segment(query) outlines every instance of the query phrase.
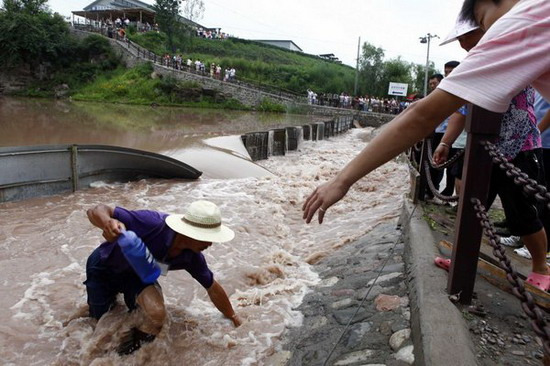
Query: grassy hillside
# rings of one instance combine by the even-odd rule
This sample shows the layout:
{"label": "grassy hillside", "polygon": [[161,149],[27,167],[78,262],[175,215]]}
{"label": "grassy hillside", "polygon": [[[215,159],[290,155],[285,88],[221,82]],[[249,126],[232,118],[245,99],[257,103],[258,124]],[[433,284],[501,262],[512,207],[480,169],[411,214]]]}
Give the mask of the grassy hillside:
{"label": "grassy hillside", "polygon": [[[305,95],[306,90],[310,88],[318,93],[337,93],[353,91],[354,81],[354,69],[348,66],[323,60],[315,56],[287,50],[257,42],[238,39],[212,40],[192,37],[180,39],[177,43],[177,53],[182,55],[184,59],[190,58],[193,60],[198,59],[208,65],[213,62],[224,67],[235,67],[238,79],[271,85]],[[166,44],[166,36],[162,33],[149,32],[129,35],[131,40],[152,51],[159,55],[169,53]]]}

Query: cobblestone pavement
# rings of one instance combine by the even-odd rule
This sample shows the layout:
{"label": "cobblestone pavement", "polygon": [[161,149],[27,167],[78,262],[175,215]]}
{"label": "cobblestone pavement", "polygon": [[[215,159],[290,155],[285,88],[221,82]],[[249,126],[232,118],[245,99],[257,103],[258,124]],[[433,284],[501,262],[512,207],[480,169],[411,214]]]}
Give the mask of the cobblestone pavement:
{"label": "cobblestone pavement", "polygon": [[285,339],[287,365],[295,366],[302,365],[333,365],[338,366],[351,365],[408,365],[414,363],[413,348],[411,338],[409,301],[403,257],[404,245],[400,238],[401,232],[397,225],[397,218],[378,226],[366,236],[355,242],[347,245],[315,265],[315,269],[320,275],[322,282],[307,295],[298,309],[305,315],[302,327],[291,329]]}

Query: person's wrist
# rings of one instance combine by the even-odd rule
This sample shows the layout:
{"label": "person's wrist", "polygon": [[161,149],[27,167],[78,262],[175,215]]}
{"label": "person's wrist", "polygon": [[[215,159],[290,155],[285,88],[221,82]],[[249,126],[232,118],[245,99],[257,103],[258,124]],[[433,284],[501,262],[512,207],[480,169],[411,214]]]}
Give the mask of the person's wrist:
{"label": "person's wrist", "polygon": [[444,142],[441,142],[438,144],[446,148],[450,149],[451,146],[448,144]]}

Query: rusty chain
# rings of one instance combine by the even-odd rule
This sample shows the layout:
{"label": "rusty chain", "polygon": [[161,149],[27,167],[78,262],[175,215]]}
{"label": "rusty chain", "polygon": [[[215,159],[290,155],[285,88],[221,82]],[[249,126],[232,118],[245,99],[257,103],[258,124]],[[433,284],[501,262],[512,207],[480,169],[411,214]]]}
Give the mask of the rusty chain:
{"label": "rusty chain", "polygon": [[445,162],[441,164],[433,164],[432,140],[429,138],[426,139],[427,143],[427,155],[428,155],[427,159],[431,167],[435,169],[443,169],[448,167],[458,160],[464,153],[464,149],[461,149],[456,152],[452,157]]}
{"label": "rusty chain", "polygon": [[426,179],[430,190],[433,194],[436,197],[443,201],[448,202],[454,202],[458,201],[459,197],[460,196],[446,196],[440,193],[435,187],[432,181],[432,178],[429,164],[427,160],[425,160],[424,163],[424,171],[426,175]]}
{"label": "rusty chain", "polygon": [[472,198],[470,202],[474,205],[474,209],[482,227],[483,231],[488,238],[489,243],[493,249],[493,253],[507,274],[507,280],[513,287],[513,293],[521,302],[521,306],[526,315],[530,318],[532,327],[536,334],[543,339],[543,345],[545,354],[550,356],[550,327],[546,322],[545,318],[541,310],[535,303],[531,294],[525,290],[524,283],[518,276],[516,270],[512,267],[510,259],[505,255],[506,251],[499,241],[494,228],[489,218],[485,208],[477,198]]}
{"label": "rusty chain", "polygon": [[531,178],[525,173],[508,161],[504,155],[500,152],[494,144],[488,141],[481,141],[482,146],[487,150],[493,161],[493,163],[498,165],[500,169],[504,170],[507,176],[513,179],[514,183],[519,186],[523,186],[523,190],[528,194],[534,196],[536,200],[542,203],[550,204],[550,194],[545,186],[541,185],[535,180]]}

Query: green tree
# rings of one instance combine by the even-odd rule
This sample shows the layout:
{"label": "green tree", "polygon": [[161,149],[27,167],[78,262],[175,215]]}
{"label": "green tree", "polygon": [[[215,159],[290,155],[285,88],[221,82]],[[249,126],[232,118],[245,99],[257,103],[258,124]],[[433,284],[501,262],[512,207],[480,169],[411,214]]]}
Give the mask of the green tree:
{"label": "green tree", "polygon": [[[423,93],[424,84],[425,78],[425,71],[426,67],[422,64],[416,64],[413,66],[414,82],[414,91],[418,93]],[[436,70],[434,62],[430,62],[428,70],[428,77],[440,72]]]}
{"label": "green tree", "polygon": [[367,94],[372,95],[378,92],[379,87],[378,87],[382,74],[383,68],[384,50],[369,43],[370,42],[365,42],[362,47],[362,53],[359,61],[360,65],[360,69],[359,73],[360,77],[360,91]]}
{"label": "green tree", "polygon": [[167,38],[168,47],[173,53],[175,50],[175,45],[174,40],[177,33],[181,30],[180,13],[180,7],[183,0],[157,0],[153,6],[156,13],[156,19],[161,30],[165,33]]}
{"label": "green tree", "polygon": [[48,10],[47,4],[48,0],[4,0],[4,2],[2,10],[6,12],[11,14],[24,12],[30,15],[36,15],[43,12],[47,12]]}
{"label": "green tree", "polygon": [[61,15],[49,13],[44,0],[6,0],[0,14],[0,65],[6,67],[28,65],[32,72],[41,63],[59,64],[74,44],[70,39],[68,27]]}
{"label": "green tree", "polygon": [[380,79],[379,83],[377,85],[377,94],[380,96],[386,96],[388,92],[389,83],[392,82],[404,83],[409,84],[409,88],[413,84],[412,71],[412,64],[405,61],[398,57],[384,62]]}

